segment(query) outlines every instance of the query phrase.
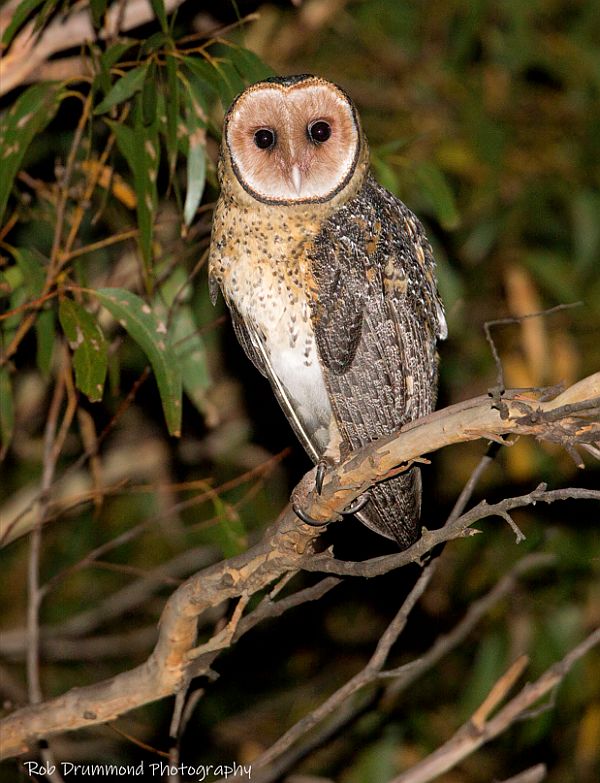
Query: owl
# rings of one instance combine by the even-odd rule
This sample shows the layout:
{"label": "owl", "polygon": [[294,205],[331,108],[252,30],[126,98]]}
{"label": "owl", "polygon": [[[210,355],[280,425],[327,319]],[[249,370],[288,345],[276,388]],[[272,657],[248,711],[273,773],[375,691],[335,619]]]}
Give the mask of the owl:
{"label": "owl", "polygon": [[[221,190],[214,214],[209,261],[209,286],[213,305],[220,289],[228,306],[236,335],[250,360],[268,380],[295,433],[317,467],[317,492],[321,489],[324,472],[357,449],[432,411],[436,399],[437,377],[436,339],[446,337],[444,310],[437,291],[433,253],[419,221],[405,205],[376,182],[369,168],[369,150],[354,103],[340,87],[312,74],[271,78],[250,86],[235,99],[225,116],[218,172]],[[349,510],[365,525],[406,548],[418,538],[421,497],[420,469],[414,468],[374,485]],[[313,522],[301,508],[297,510],[302,520]]]}

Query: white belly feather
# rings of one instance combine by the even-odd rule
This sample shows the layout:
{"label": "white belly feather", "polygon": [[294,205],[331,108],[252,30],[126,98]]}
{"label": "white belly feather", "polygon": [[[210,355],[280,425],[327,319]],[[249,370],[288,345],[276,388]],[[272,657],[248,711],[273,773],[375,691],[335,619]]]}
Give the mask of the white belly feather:
{"label": "white belly feather", "polygon": [[338,452],[339,436],[335,424],[332,431],[333,415],[317,353],[317,349],[311,322],[308,303],[294,298],[274,275],[265,270],[258,276],[255,269],[248,269],[249,274],[244,274],[243,266],[238,262],[235,274],[235,304],[245,321],[254,325],[262,339],[264,353],[304,431],[319,455],[326,453],[335,458]]}

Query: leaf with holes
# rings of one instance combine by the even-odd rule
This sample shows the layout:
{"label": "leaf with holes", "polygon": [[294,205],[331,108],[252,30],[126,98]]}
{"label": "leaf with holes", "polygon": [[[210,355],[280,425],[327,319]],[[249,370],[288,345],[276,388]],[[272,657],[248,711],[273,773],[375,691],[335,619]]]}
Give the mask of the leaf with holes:
{"label": "leaf with holes", "polygon": [[166,325],[140,297],[126,290],[114,288],[104,288],[95,292],[101,303],[118,321],[148,357],[156,378],[165,417],[170,434],[180,436],[181,410],[182,382],[180,365],[167,333]]}
{"label": "leaf with holes", "polygon": [[59,320],[73,354],[73,364],[75,371],[76,386],[93,402],[101,400],[104,388],[104,384],[107,368],[107,348],[103,333],[93,316],[80,304],[70,299],[64,299],[59,305]]}
{"label": "leaf with holes", "polygon": [[54,83],[45,83],[32,86],[20,95],[12,107],[0,120],[0,159],[2,174],[0,178],[0,224],[2,220],[14,179],[19,169],[26,151],[33,140],[51,121],[64,95],[61,85]]}

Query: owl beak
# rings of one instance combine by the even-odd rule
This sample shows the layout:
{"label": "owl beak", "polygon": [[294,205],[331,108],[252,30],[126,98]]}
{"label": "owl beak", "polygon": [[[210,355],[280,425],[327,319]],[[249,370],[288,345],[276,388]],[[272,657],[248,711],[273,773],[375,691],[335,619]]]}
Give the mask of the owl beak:
{"label": "owl beak", "polygon": [[292,183],[297,195],[300,195],[302,187],[302,174],[299,167],[296,165],[291,166],[291,179]]}

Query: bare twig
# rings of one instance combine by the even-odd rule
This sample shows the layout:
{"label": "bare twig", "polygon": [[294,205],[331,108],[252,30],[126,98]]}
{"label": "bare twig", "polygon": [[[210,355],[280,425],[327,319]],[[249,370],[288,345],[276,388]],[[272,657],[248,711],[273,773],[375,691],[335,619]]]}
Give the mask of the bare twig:
{"label": "bare twig", "polygon": [[575,663],[595,646],[600,644],[600,629],[597,629],[568,653],[562,660],[551,667],[534,683],[525,685],[517,695],[504,706],[493,718],[476,723],[472,718],[458,730],[450,740],[409,770],[393,779],[392,783],[425,783],[436,778],[453,767],[472,752],[504,731],[525,714],[528,709],[559,685]]}
{"label": "bare twig", "polygon": [[[39,658],[40,652],[40,635],[39,614],[44,592],[40,586],[39,576],[42,538],[42,525],[48,501],[48,490],[53,477],[59,453],[57,446],[57,432],[60,409],[64,398],[68,371],[64,361],[56,382],[50,406],[44,434],[43,462],[40,499],[37,510],[36,521],[30,540],[30,550],[28,566],[27,648],[26,658],[29,701],[33,705],[39,704],[43,699],[40,678]],[[40,746],[40,754],[49,771],[47,777],[55,783],[61,783],[62,778],[56,771],[53,754],[49,747]],[[67,359],[63,350],[63,360]],[[64,422],[69,414],[65,413]]]}
{"label": "bare twig", "polygon": [[380,639],[370,660],[364,668],[336,691],[317,708],[295,724],[276,742],[265,752],[253,761],[253,774],[271,763],[290,747],[296,740],[336,710],[355,693],[378,679],[391,648],[404,628],[409,615],[431,579],[436,569],[438,560],[435,560],[426,567]]}
{"label": "bare twig", "polygon": [[496,366],[497,376],[497,385],[496,389],[498,394],[502,395],[505,389],[503,369],[499,354],[494,341],[491,335],[491,327],[519,324],[528,319],[537,318],[555,313],[564,310],[581,306],[583,302],[573,302],[571,303],[563,303],[545,310],[532,313],[527,313],[523,315],[491,320],[484,323],[484,332],[491,351]]}
{"label": "bare twig", "polygon": [[501,783],[540,783],[545,779],[547,772],[546,766],[543,764],[538,764],[510,778],[500,782]]}

